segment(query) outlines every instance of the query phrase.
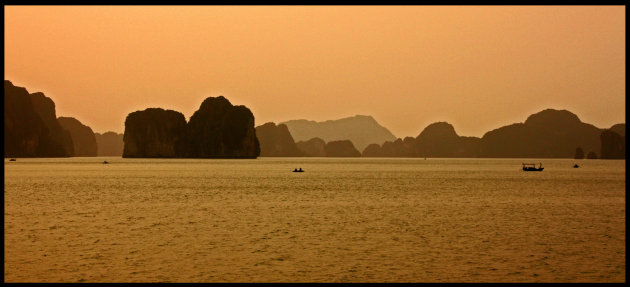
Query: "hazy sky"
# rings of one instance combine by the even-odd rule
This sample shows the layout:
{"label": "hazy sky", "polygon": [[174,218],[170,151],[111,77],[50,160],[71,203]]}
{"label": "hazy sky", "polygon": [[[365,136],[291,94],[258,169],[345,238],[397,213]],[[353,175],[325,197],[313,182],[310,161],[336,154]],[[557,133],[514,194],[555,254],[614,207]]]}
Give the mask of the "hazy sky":
{"label": "hazy sky", "polygon": [[258,125],[271,121],[276,123],[292,119],[327,120],[362,114],[372,116],[399,137],[416,136],[430,123],[443,120],[452,123],[459,135],[480,137],[487,131],[509,124],[524,121],[528,115],[546,108],[565,109],[576,113],[582,121],[604,128],[625,121],[625,6],[544,6],[540,7],[498,6],[357,6],[342,7],[312,6],[199,6],[121,6],[47,6],[41,7],[5,6],[5,79],[32,92],[42,91],[56,102],[57,116],[73,116],[97,132],[124,132],[124,120],[128,113],[150,107],[159,107],[182,112],[188,119],[206,97],[223,95],[236,105],[245,105],[252,110]]}

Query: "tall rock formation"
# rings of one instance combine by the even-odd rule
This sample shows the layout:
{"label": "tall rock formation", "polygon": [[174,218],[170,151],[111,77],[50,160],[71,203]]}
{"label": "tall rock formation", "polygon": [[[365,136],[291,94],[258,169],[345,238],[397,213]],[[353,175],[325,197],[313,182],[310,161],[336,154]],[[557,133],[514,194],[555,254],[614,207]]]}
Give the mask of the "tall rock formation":
{"label": "tall rock formation", "polygon": [[260,148],[256,133],[254,126],[254,117],[250,110],[244,106],[234,106],[223,96],[217,97],[210,97],[204,100],[201,105],[199,110],[192,115],[188,124],[188,157],[201,158],[257,158],[260,154]]}
{"label": "tall rock formation", "polygon": [[195,112],[187,124],[183,114],[175,111],[153,108],[134,112],[128,115],[125,124],[123,157],[160,157],[169,158],[178,157],[201,158],[256,158],[260,153],[260,147],[255,132],[253,115],[249,109],[244,106],[233,106],[224,96],[206,98],[202,103],[199,110]]}
{"label": "tall rock formation", "polygon": [[111,131],[102,134],[98,133],[95,133],[96,143],[97,141],[97,156],[122,156],[124,144],[123,139],[123,134],[116,133]]}
{"label": "tall rock formation", "polygon": [[350,140],[341,140],[339,141],[333,141],[326,143],[325,149],[326,157],[360,157],[361,153],[356,149]]}
{"label": "tall rock formation", "polygon": [[70,132],[63,128],[62,127],[56,116],[55,104],[52,99],[48,98],[42,92],[38,92],[30,94],[31,101],[34,109],[40,117],[48,129],[53,140],[62,144],[66,154],[69,156],[76,156],[74,149],[74,144]]}
{"label": "tall rock formation", "polygon": [[305,141],[317,137],[322,139],[327,142],[341,140],[350,140],[355,145],[357,149],[362,150],[369,144],[375,143],[380,145],[386,141],[393,141],[397,139],[388,129],[382,126],[371,116],[357,115],[356,116],[334,120],[319,122],[304,120],[293,120],[281,123],[286,124],[295,141]]}
{"label": "tall rock formation", "polygon": [[306,141],[298,141],[296,144],[297,148],[306,156],[311,157],[325,157],[326,155],[325,146],[326,148],[326,142],[320,138],[315,137]]}
{"label": "tall rock formation", "polygon": [[63,129],[67,130],[71,134],[74,151],[74,157],[92,157],[97,155],[97,144],[95,136],[91,128],[83,124],[75,118],[69,117],[59,117],[57,120]]}
{"label": "tall rock formation", "polygon": [[269,122],[257,127],[256,128],[256,136],[260,144],[260,156],[269,157],[298,157],[304,155],[297,147],[286,125],[280,124],[276,126],[274,122]]}
{"label": "tall rock formation", "polygon": [[548,109],[532,115],[523,123],[518,123],[502,127],[486,133],[481,140],[481,157],[487,157],[504,158],[508,157],[521,158],[573,158],[577,146],[586,151],[598,151],[601,147],[599,136],[602,130],[594,126],[581,122],[575,114],[565,110]]}
{"label": "tall rock formation", "polygon": [[[10,81],[4,80],[4,149],[5,157],[65,157],[72,156],[69,134],[63,132],[56,121],[50,121],[50,116],[55,119],[55,110],[54,103],[49,99],[38,93],[32,97],[24,87],[16,87]],[[34,98],[36,102],[34,105],[33,100]]]}
{"label": "tall rock formation", "polygon": [[128,158],[167,158],[184,157],[186,153],[187,137],[187,127],[185,118],[181,113],[171,110],[166,110],[159,108],[149,108],[145,110],[133,112],[128,115],[125,121],[125,130],[123,138],[124,144],[123,157]]}

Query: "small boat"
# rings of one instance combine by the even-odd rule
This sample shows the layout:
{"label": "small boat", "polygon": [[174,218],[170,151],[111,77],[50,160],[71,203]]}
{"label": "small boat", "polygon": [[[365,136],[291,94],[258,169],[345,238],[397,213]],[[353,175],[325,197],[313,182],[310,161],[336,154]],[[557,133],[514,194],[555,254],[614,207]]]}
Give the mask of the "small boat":
{"label": "small boat", "polygon": [[12,158],[8,161],[16,161],[16,159],[14,158]]}
{"label": "small boat", "polygon": [[305,171],[301,169],[303,168],[299,168],[299,171],[298,169],[294,169],[293,172],[303,172]]}
{"label": "small boat", "polygon": [[579,168],[579,165],[575,164],[574,165],[573,167],[575,168]]}
{"label": "small boat", "polygon": [[522,163],[523,167],[522,166],[523,171],[541,171],[545,168],[543,168],[541,163],[539,163],[539,167],[537,168],[536,169],[536,165],[532,163]]}
{"label": "small boat", "polygon": [[103,161],[103,164],[108,164],[110,162],[107,161]]}

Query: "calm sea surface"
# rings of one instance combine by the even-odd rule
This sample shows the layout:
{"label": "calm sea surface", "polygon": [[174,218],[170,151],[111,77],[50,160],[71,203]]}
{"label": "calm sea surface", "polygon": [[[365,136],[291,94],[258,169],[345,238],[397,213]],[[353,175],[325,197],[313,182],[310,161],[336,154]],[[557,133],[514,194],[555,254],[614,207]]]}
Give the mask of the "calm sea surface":
{"label": "calm sea surface", "polygon": [[[622,282],[626,280],[625,218],[625,160],[479,159],[262,158],[253,160],[139,159],[101,158],[24,159],[4,163],[4,278],[6,282]],[[521,162],[543,162],[543,172],[522,172]],[[306,173],[290,172],[300,166]],[[581,165],[577,170],[572,167],[575,161]]]}

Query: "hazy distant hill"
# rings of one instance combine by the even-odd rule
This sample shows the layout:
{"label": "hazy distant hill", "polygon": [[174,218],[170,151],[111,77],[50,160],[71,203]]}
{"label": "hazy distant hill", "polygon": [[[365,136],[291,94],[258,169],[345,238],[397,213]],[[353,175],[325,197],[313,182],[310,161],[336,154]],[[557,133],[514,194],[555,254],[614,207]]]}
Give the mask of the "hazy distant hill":
{"label": "hazy distant hill", "polygon": [[407,137],[404,140],[400,138],[394,141],[387,141],[381,147],[375,144],[371,144],[363,150],[362,156],[367,157],[439,157],[443,158],[462,157],[477,157],[479,154],[479,143],[480,139],[475,137],[463,137],[457,135],[453,126],[446,122],[437,122],[429,125],[415,138]]}
{"label": "hazy distant hill", "polygon": [[123,140],[123,134],[119,134],[111,131],[102,134],[98,133],[95,133],[97,144],[97,156],[122,156],[124,143]]}
{"label": "hazy distant hill", "polygon": [[93,131],[90,127],[83,124],[78,120],[72,117],[59,117],[57,120],[62,127],[69,132],[71,136],[74,149],[74,156],[79,157],[90,157],[97,156],[97,145],[96,138]]}
{"label": "hazy distant hill", "polygon": [[306,141],[316,137],[323,139],[326,142],[342,140],[350,140],[358,150],[363,150],[367,145],[375,143],[380,145],[387,141],[392,141],[397,139],[387,128],[381,126],[372,116],[359,115],[355,116],[336,120],[331,120],[320,122],[305,120],[293,120],[281,123],[287,126],[295,141]]}
{"label": "hazy distant hill", "polygon": [[600,136],[601,140],[601,146],[600,159],[625,159],[625,124],[617,124],[608,129],[603,131]]}
{"label": "hazy distant hill", "polygon": [[260,156],[267,157],[294,157],[305,156],[297,147],[295,142],[286,125],[282,124],[276,126],[274,122],[269,122],[255,128],[256,130],[256,136],[259,142],[260,148]]}

